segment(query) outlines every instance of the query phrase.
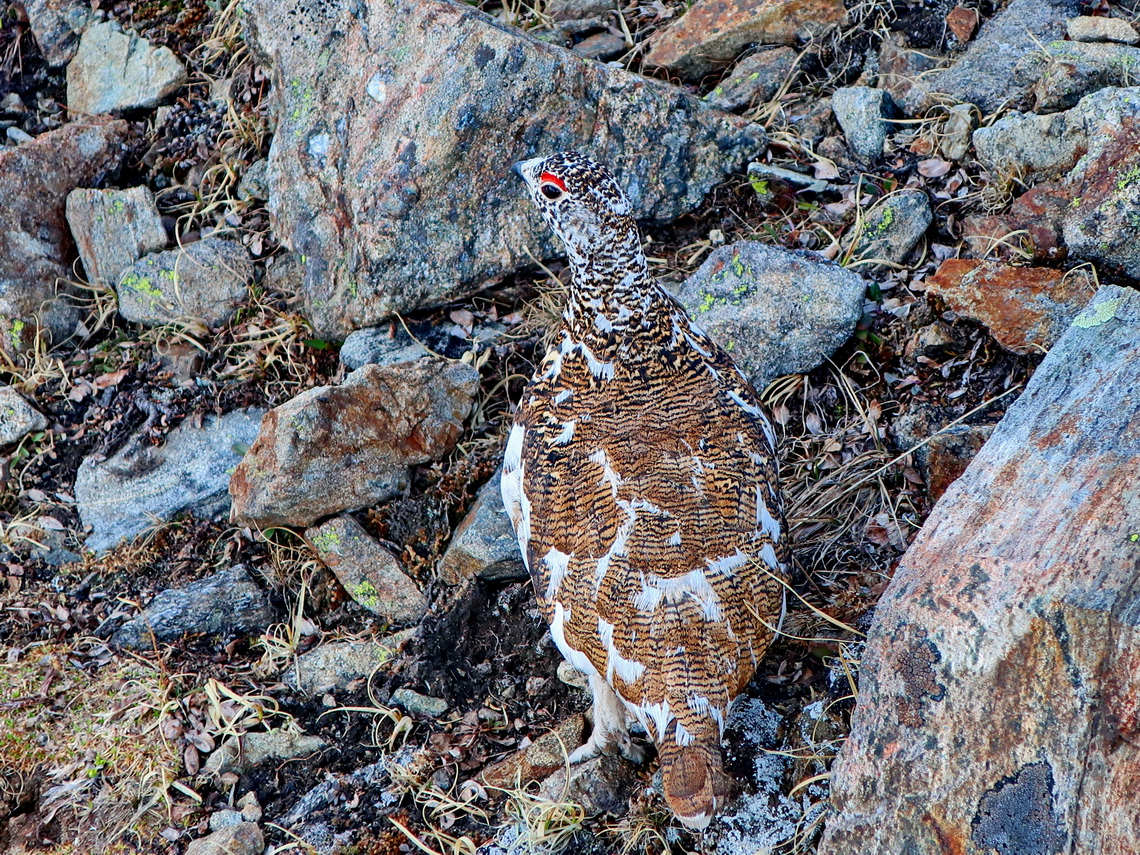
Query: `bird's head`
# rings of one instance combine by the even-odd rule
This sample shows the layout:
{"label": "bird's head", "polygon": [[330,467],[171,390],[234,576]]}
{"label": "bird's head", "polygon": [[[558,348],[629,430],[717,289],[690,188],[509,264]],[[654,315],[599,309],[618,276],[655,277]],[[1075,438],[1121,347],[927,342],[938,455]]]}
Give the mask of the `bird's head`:
{"label": "bird's head", "polygon": [[630,254],[640,254],[640,242],[628,200],[622,189],[607,169],[579,152],[567,151],[515,163],[514,170],[525,182],[531,198],[546,222],[565,245],[572,262],[581,264]]}

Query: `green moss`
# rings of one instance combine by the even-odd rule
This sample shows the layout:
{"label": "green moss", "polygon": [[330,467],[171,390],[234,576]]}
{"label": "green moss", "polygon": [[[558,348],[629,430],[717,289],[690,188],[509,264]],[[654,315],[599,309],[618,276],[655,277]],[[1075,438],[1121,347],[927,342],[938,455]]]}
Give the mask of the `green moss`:
{"label": "green moss", "polygon": [[122,279],[120,285],[129,289],[147,298],[152,309],[161,303],[164,297],[162,290],[155,285],[150,278],[133,272],[125,275]]}
{"label": "green moss", "polygon": [[23,332],[26,326],[25,322],[20,319],[15,319],[12,324],[9,334],[10,339],[13,349],[20,349],[22,342]]}
{"label": "green moss", "polygon": [[1122,191],[1140,179],[1140,165],[1134,165],[1119,177],[1116,183],[1116,187],[1117,191]]}
{"label": "green moss", "polygon": [[349,591],[354,600],[372,611],[379,608],[381,604],[379,593],[371,581],[365,579],[357,584],[353,585]]}
{"label": "green moss", "polygon": [[334,528],[325,528],[316,534],[312,539],[313,547],[320,553],[324,553],[335,552],[339,547],[341,543],[340,533]]}
{"label": "green moss", "polygon": [[893,208],[888,205],[883,210],[878,219],[878,222],[869,228],[868,233],[868,237],[872,239],[876,239],[882,236],[894,223],[895,215]]}
{"label": "green moss", "polygon": [[121,214],[125,212],[126,206],[123,200],[119,198],[115,198],[110,205],[110,211],[114,214]]}
{"label": "green moss", "polygon": [[702,295],[701,302],[698,307],[698,313],[703,314],[712,310],[716,303],[716,298],[711,292],[704,292]]}
{"label": "green moss", "polygon": [[1100,326],[1115,318],[1116,311],[1122,301],[1122,298],[1113,298],[1101,302],[1093,306],[1087,307],[1073,322],[1073,326],[1080,328],[1090,328]]}

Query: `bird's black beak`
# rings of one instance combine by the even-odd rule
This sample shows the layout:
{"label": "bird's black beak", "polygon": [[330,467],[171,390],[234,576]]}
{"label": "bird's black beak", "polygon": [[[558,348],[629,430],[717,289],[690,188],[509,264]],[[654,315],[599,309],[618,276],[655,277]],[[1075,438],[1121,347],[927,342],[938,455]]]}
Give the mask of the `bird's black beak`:
{"label": "bird's black beak", "polygon": [[513,164],[511,168],[512,172],[521,179],[525,179],[521,168],[522,164],[521,161]]}

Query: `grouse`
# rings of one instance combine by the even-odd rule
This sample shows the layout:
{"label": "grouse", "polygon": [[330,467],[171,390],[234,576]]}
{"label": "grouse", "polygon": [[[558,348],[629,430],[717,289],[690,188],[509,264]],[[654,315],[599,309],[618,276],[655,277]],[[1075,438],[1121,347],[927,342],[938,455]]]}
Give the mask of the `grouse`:
{"label": "grouse", "polygon": [[640,722],[658,747],[666,801],[679,820],[691,829],[705,829],[728,791],[720,749],[729,704],[747,685],[773,637],[783,609],[782,580],[789,557],[778,477],[774,434],[754,390],[727,354],[691,321],[681,304],[651,277],[628,199],[607,169],[574,151],[519,162],[515,167],[545,221],[566,246],[572,272],[570,292],[556,340],[524,392],[507,440],[501,493],[552,637],[565,658],[588,675],[594,702],[593,731],[587,743],[571,753],[571,763],[618,752],[637,763],[643,758],[628,734],[629,716]]}

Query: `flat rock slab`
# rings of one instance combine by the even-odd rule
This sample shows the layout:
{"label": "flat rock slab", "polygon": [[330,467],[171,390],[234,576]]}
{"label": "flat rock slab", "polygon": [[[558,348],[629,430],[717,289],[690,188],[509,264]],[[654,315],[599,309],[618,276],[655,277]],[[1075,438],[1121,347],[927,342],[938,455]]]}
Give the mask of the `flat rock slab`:
{"label": "flat rock slab", "polygon": [[1088,301],[1095,287],[1090,273],[1083,267],[1066,272],[1048,268],[1017,268],[998,263],[964,259],[950,259],[943,262],[936,274],[926,280],[927,293],[941,297],[949,309],[965,317],[984,324],[1005,349],[1021,354],[1046,352],[1056,342]]}
{"label": "flat rock slab", "polygon": [[278,618],[265,593],[252,580],[245,565],[238,565],[230,569],[190,584],[161,592],[152,599],[138,616],[126,622],[110,639],[115,647],[143,650],[151,650],[153,641],[164,643],[176,642],[187,635],[206,634],[225,637],[261,630]]}
{"label": "flat rock slab", "polygon": [[92,183],[100,174],[118,167],[131,129],[125,121],[90,120],[73,122],[17,147],[0,147],[0,272],[0,347],[10,352],[23,352],[31,345],[38,323],[56,340],[71,333],[79,314],[64,295],[56,299],[56,279],[70,279],[75,250],[65,217],[66,196],[72,189]]}
{"label": "flat rock slab", "polygon": [[748,56],[735,65],[730,75],[704,98],[714,107],[725,110],[738,110],[754,104],[764,103],[772,99],[797,68],[798,52],[790,47],[777,47],[770,49],[762,50]]}
{"label": "flat rock slab", "polygon": [[123,273],[116,286],[120,314],[129,321],[152,326],[184,319],[198,319],[213,328],[228,321],[247,295],[247,289],[254,276],[253,265],[245,248],[237,241],[208,237],[179,248],[143,256]]}
{"label": "flat rock slab", "polygon": [[0,386],[0,446],[17,442],[30,433],[44,429],[49,425],[46,417],[32,406],[17,390],[10,386]]}
{"label": "flat rock slab", "polygon": [[408,482],[408,467],[444,456],[456,443],[479,387],[479,374],[471,365],[434,358],[388,366],[366,365],[349,375],[341,385],[313,388],[269,412],[255,443],[235,471],[230,484],[234,519],[242,524],[307,526],[328,515],[362,508],[402,491]]}
{"label": "flat rock slab", "polygon": [[323,644],[297,657],[296,662],[281,675],[281,681],[291,688],[309,695],[318,695],[329,691],[343,689],[358,681],[362,681],[395,658],[414,630],[405,630],[384,638],[334,642]]}
{"label": "flat rock slab", "polygon": [[127,110],[154,107],[178,90],[188,80],[185,66],[168,47],[157,47],[131,33],[122,32],[116,23],[108,21],[89,26],[84,32],[77,51],[67,68],[67,96],[69,109],[75,112],[93,114],[121,112]]}
{"label": "flat rock slab", "polygon": [[187,420],[171,431],[162,447],[151,447],[134,438],[108,460],[90,456],[79,465],[75,488],[76,503],[83,525],[93,528],[86,542],[86,547],[100,553],[127,539],[133,538],[155,523],[188,512],[204,518],[223,518],[230,505],[227,489],[232,471],[257,436],[264,410],[246,409],[215,417]]}
{"label": "flat rock slab", "polygon": [[264,836],[257,824],[253,822],[243,822],[233,826],[217,830],[206,836],[192,841],[186,849],[186,855],[261,855],[265,847]]}
{"label": "flat rock slab", "polygon": [[167,243],[167,237],[151,191],[145,186],[122,190],[76,189],[67,195],[66,218],[80,255],[88,282],[115,288],[122,273],[143,255],[163,249]]}
{"label": "flat rock slab", "polygon": [[501,467],[488,483],[482,487],[475,503],[455,532],[438,568],[439,578],[448,585],[456,585],[476,577],[489,581],[523,580],[530,577],[521,557],[516,535],[504,508],[501,493]]}
{"label": "flat rock slab", "polygon": [[915,189],[904,189],[885,197],[868,211],[863,221],[862,229],[853,236],[852,246],[844,246],[851,256],[850,266],[872,269],[903,263],[922,238],[933,221],[933,211],[928,196],[923,191]]}
{"label": "flat rock slab", "polygon": [[1140,293],[1105,286],[1052,349],[963,476],[950,486],[903,559],[876,609],[864,654],[851,733],[832,772],[834,811],[819,847],[821,853],[877,852],[940,853],[1121,853],[1133,851],[1140,832],[1134,782],[1140,779],[1140,609],[1137,466],[1140,457]]}
{"label": "flat rock slab", "polygon": [[1107,41],[1133,45],[1140,43],[1140,35],[1130,22],[1124,19],[1093,16],[1082,16],[1068,20],[1066,27],[1068,38],[1073,41],[1084,42],[1096,42]]}
{"label": "flat rock slab", "polygon": [[719,341],[759,391],[779,375],[811,371],[848,339],[861,315],[866,284],[861,277],[809,251],[790,251],[752,241],[743,241],[716,249],[678,291],[677,295],[697,325]]}
{"label": "flat rock slab", "polygon": [[681,89],[582,59],[502,25],[471,7],[438,0],[408,0],[360,5],[344,0],[323,3],[253,0],[245,6],[253,46],[273,73],[277,127],[267,169],[270,208],[277,237],[305,259],[304,293],[308,316],[320,337],[340,339],[353,329],[372,326],[394,312],[441,304],[531,264],[527,248],[539,258],[562,252],[509,168],[520,159],[576,147],[609,166],[627,191],[637,218],[667,221],[697,206],[711,188],[766,147],[762,128],[712,109]]}
{"label": "flat rock slab", "polygon": [[971,42],[963,55],[944,71],[925,75],[900,94],[900,104],[908,115],[921,115],[933,105],[945,102],[965,102],[975,104],[985,113],[992,113],[1003,107],[1016,106],[1027,99],[1037,77],[1031,70],[1018,67],[1026,57],[1040,50],[1041,43],[1064,37],[1066,19],[1075,15],[1079,7],[1077,0],[1012,0],[1005,8],[982,25],[979,35]]}
{"label": "flat rock slab", "polygon": [[838,88],[832,96],[832,108],[836,118],[845,135],[849,148],[861,161],[868,162],[876,160],[882,156],[886,139],[891,128],[890,120],[894,113],[894,106],[888,93],[881,89],[859,86]]}
{"label": "flat rock slab", "polygon": [[307,530],[305,536],[322,560],[332,571],[352,599],[370,611],[397,625],[411,624],[419,620],[427,610],[427,601],[416,583],[405,574],[397,557],[379,543],[351,516],[341,516]]}
{"label": "flat rock slab", "polygon": [[647,66],[665,68],[691,80],[698,79],[735,58],[746,45],[755,43],[765,45],[778,44],[791,46],[823,33],[828,27],[845,21],[847,13],[841,0],[712,0],[698,0],[680,18],[654,38],[645,59]]}
{"label": "flat rock slab", "polygon": [[272,759],[290,760],[315,754],[325,748],[326,741],[318,736],[279,730],[265,732],[255,732],[228,739],[212,752],[203,767],[204,772],[217,775],[228,772],[243,774],[262,762]]}
{"label": "flat rock slab", "polygon": [[1032,76],[1034,80],[1033,92],[1037,112],[1043,113],[1066,109],[1076,105],[1083,96],[1107,87],[1126,86],[1135,82],[1135,70],[1140,64],[1140,48],[1120,44],[1102,43],[1087,43],[1057,40],[1047,44],[1043,53],[1036,53],[1025,59],[1023,76]]}

